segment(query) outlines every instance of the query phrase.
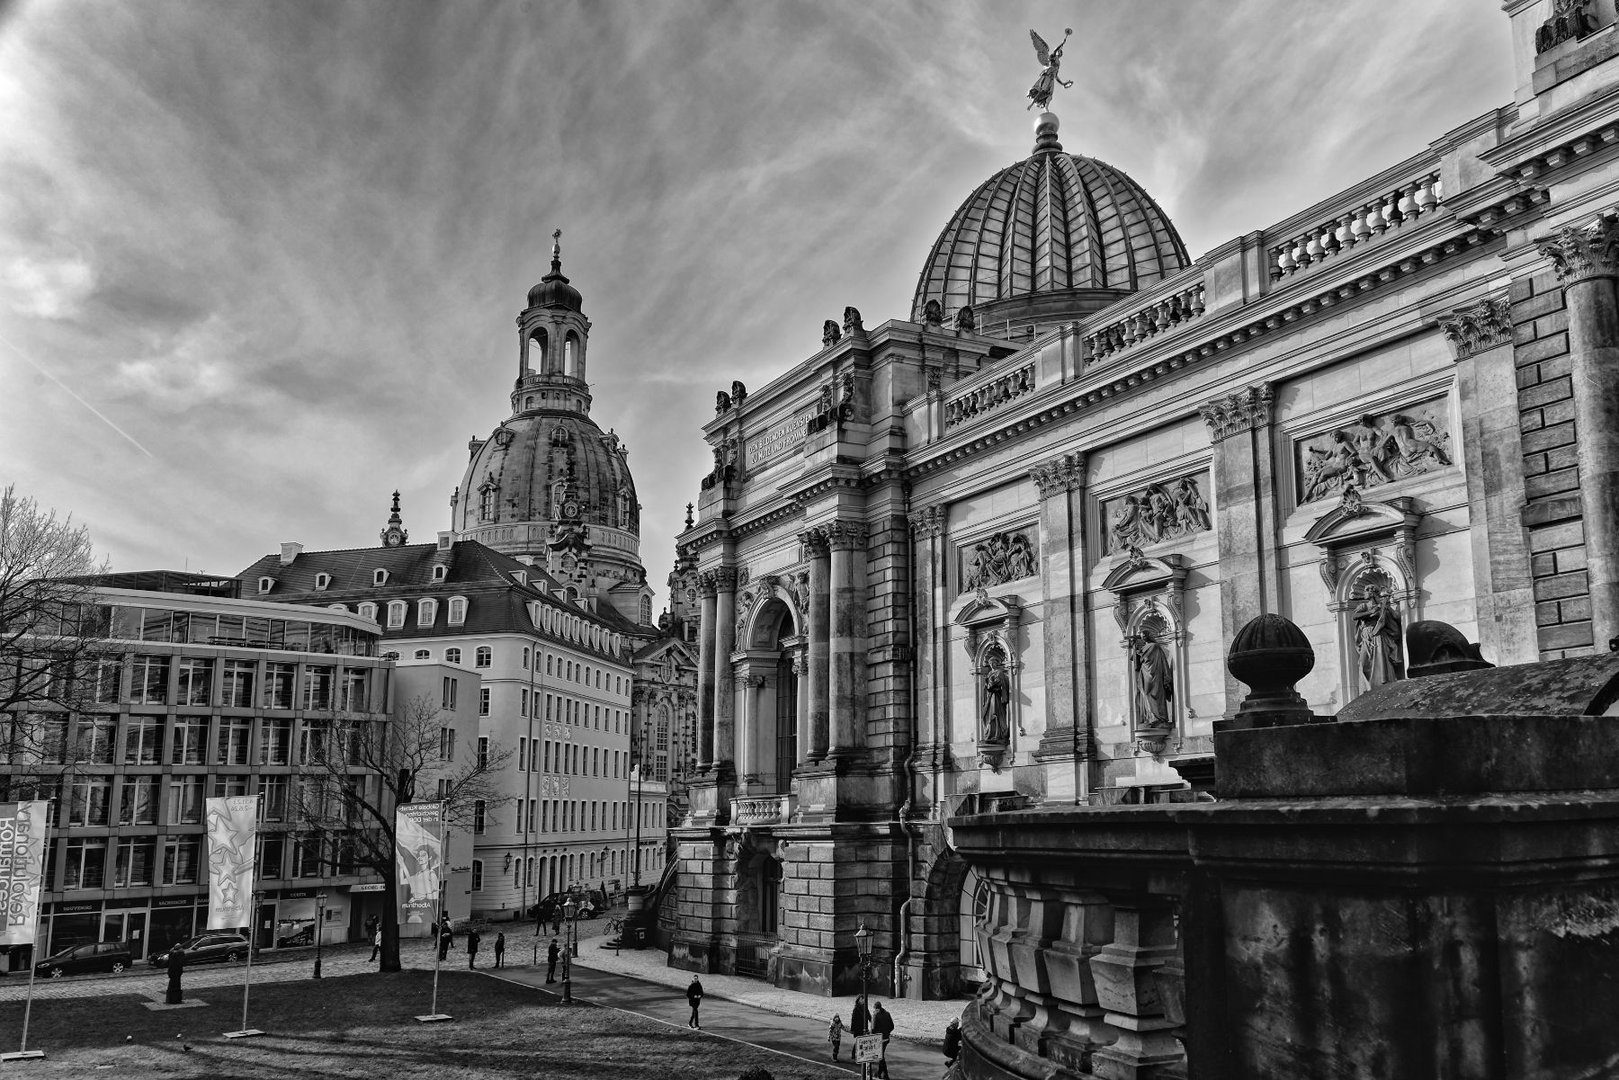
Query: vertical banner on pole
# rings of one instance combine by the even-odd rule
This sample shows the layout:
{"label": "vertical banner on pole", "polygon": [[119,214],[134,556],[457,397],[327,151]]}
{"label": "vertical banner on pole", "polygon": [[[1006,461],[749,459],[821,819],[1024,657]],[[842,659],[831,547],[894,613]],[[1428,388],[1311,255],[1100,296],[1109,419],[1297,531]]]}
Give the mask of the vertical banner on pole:
{"label": "vertical banner on pole", "polygon": [[32,945],[36,943],[39,901],[43,877],[44,850],[48,804],[44,801],[0,804],[0,906],[0,945]]}
{"label": "vertical banner on pole", "polygon": [[442,876],[443,854],[442,804],[434,802],[401,804],[396,811],[396,868],[398,887],[398,921],[400,925],[424,925],[438,920]]}
{"label": "vertical banner on pole", "polygon": [[256,850],[258,795],[210,798],[204,802],[209,866],[209,909],[207,929],[218,930],[248,927],[251,934],[254,919],[253,902]]}

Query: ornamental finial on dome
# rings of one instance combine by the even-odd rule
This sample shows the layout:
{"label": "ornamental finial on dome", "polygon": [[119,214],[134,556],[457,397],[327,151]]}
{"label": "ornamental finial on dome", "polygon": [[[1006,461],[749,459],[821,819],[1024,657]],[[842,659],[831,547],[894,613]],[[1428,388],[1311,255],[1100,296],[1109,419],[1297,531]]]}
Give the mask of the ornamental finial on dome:
{"label": "ornamental finial on dome", "polygon": [[1027,108],[1040,107],[1044,113],[1049,110],[1050,101],[1057,84],[1070,89],[1074,82],[1061,79],[1059,73],[1061,58],[1067,39],[1072,33],[1072,28],[1065,28],[1064,39],[1055,49],[1051,49],[1040,35],[1031,28],[1030,34],[1037,58],[1043,68],[1028,94],[1031,103]]}
{"label": "ornamental finial on dome", "polygon": [[552,275],[561,276],[560,253],[560,243],[561,229],[558,228],[553,231],[553,243],[551,271]]}
{"label": "ornamental finial on dome", "polygon": [[392,504],[387,526],[381,531],[380,536],[384,546],[391,547],[403,546],[408,540],[408,533],[403,527],[402,519],[400,511],[400,491],[395,490],[392,495]]}

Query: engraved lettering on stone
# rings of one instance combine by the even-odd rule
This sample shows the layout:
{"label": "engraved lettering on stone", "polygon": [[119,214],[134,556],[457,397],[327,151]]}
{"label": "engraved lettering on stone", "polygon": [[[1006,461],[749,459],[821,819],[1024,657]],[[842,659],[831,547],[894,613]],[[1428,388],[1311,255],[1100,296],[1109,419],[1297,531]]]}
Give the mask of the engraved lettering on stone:
{"label": "engraved lettering on stone", "polygon": [[786,453],[796,449],[802,444],[807,418],[799,414],[777,424],[760,434],[751,437],[746,441],[745,458],[750,467],[756,468]]}
{"label": "engraved lettering on stone", "polygon": [[982,589],[1033,576],[1036,571],[1036,543],[1026,532],[1002,532],[991,535],[962,551],[963,563],[962,592]]}
{"label": "engraved lettering on stone", "polygon": [[1364,414],[1355,422],[1299,443],[1300,504],[1343,492],[1348,484],[1361,491],[1453,465],[1449,435],[1441,409],[1442,399],[1413,408],[1382,414]]}
{"label": "engraved lettering on stone", "polygon": [[1212,528],[1208,502],[1202,495],[1200,483],[1204,475],[1200,472],[1176,480],[1149,484],[1120,498],[1104,503],[1103,515],[1107,530],[1108,553],[1130,552],[1138,556],[1141,547],[1208,531]]}

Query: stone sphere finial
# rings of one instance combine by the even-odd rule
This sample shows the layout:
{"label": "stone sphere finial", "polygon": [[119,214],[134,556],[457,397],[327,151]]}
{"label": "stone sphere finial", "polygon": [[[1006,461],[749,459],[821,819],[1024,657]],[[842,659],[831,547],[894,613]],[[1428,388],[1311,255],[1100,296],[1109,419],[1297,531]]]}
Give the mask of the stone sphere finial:
{"label": "stone sphere finial", "polygon": [[1035,117],[1034,132],[1036,137],[1035,152],[1047,150],[1059,151],[1063,148],[1058,140],[1058,132],[1060,125],[1057,115],[1049,111],[1043,111]]}
{"label": "stone sphere finial", "polygon": [[1233,638],[1227,658],[1228,672],[1251,689],[1229,727],[1270,727],[1309,722],[1314,718],[1307,704],[1294,687],[1314,668],[1315,654],[1306,636],[1291,620],[1273,613],[1265,613],[1250,621]]}

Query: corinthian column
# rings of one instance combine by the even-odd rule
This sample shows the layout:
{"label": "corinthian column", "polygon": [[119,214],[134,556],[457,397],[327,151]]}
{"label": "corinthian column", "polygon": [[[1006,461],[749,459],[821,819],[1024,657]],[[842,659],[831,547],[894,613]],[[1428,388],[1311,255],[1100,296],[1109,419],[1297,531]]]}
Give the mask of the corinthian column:
{"label": "corinthian column", "polygon": [[1552,258],[1564,292],[1569,319],[1569,345],[1576,428],[1576,447],[1595,648],[1601,652],[1619,632],[1619,301],[1614,278],[1619,275],[1619,225],[1605,216],[1584,227],[1565,227],[1540,249]]}
{"label": "corinthian column", "polygon": [[698,577],[698,588],[701,601],[700,618],[697,702],[698,706],[698,771],[705,771],[712,767],[714,759],[714,662],[716,631],[716,589],[713,573],[701,573]]}
{"label": "corinthian column", "polygon": [[825,757],[829,746],[829,714],[828,677],[830,611],[829,586],[829,549],[824,533],[817,528],[798,534],[810,562],[809,577],[807,679],[807,709],[810,737],[807,746],[807,761],[816,762]]}
{"label": "corinthian column", "polygon": [[862,523],[837,520],[830,523],[826,530],[830,548],[831,606],[831,636],[829,654],[829,691],[832,725],[830,754],[854,753],[861,739],[856,720],[864,714],[866,683],[866,526]]}
{"label": "corinthian column", "polygon": [[718,567],[714,573],[717,595],[715,649],[713,658],[714,702],[714,761],[717,768],[734,767],[735,749],[735,699],[731,663],[735,634],[735,589],[737,574],[735,567]]}

